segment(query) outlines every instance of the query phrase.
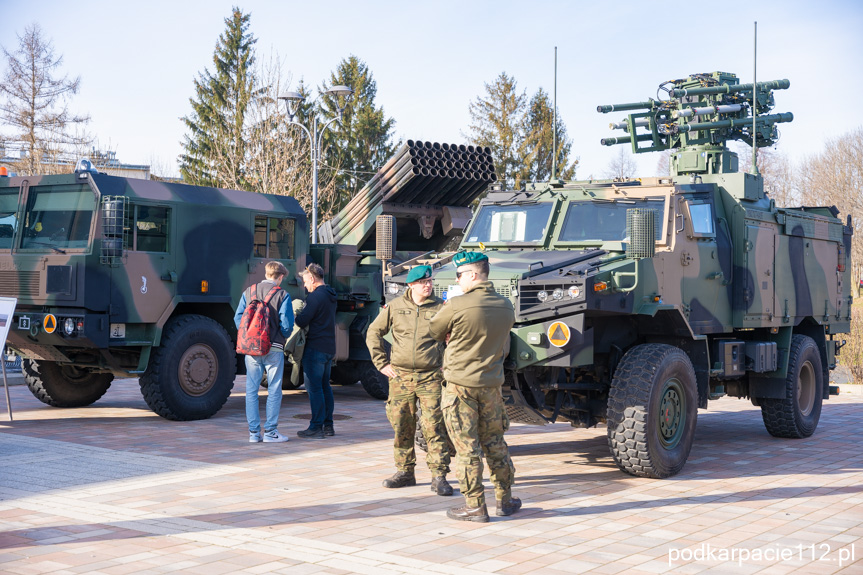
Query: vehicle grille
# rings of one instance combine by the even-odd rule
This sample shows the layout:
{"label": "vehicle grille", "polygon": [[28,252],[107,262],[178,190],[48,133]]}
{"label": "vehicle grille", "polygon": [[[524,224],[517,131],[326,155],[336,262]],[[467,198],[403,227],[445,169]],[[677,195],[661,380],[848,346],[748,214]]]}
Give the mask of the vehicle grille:
{"label": "vehicle grille", "polygon": [[[496,292],[501,296],[509,298],[511,295],[511,288],[508,284],[503,286],[495,286]],[[446,291],[444,286],[439,284],[434,284],[434,295],[439,298],[442,298],[444,291]]]}
{"label": "vehicle grille", "polygon": [[40,273],[37,271],[0,271],[0,296],[11,297],[29,297],[34,298],[39,296]]}
{"label": "vehicle grille", "polygon": [[[556,288],[561,288],[566,289],[566,287],[560,284],[550,285],[527,285],[523,284],[520,286],[518,308],[521,313],[542,303],[537,296],[539,292],[545,290],[550,296]],[[560,303],[571,303],[572,301],[566,293]]]}

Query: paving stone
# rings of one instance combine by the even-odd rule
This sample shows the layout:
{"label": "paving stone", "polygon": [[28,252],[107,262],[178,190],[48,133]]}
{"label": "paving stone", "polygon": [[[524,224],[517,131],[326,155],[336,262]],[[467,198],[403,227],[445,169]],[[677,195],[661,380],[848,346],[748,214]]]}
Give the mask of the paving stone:
{"label": "paving stone", "polygon": [[[293,441],[275,446],[248,444],[244,413],[244,377],[238,377],[226,406],[210,420],[172,423],[150,413],[134,380],[116,380],[105,397],[91,407],[59,410],[41,404],[23,385],[10,388],[16,421],[0,423],[0,573],[35,575],[156,573],[329,574],[522,574],[757,573],[863,573],[863,437],[846,431],[859,425],[863,395],[844,394],[825,403],[818,430],[812,438],[791,441],[772,438],[765,432],[759,410],[748,402],[725,398],[699,413],[696,437],[688,464],[679,475],[662,481],[631,477],[620,472],[608,454],[604,429],[573,430],[566,423],[537,427],[514,424],[507,436],[518,472],[514,491],[526,504],[518,514],[483,524],[447,520],[445,510],[462,502],[459,495],[446,499],[431,494],[424,453],[418,450],[417,487],[389,491],[379,485],[392,471],[392,434],[381,403],[368,398],[359,386],[336,387],[337,436],[318,442]],[[830,549],[829,557],[739,561],[673,557],[709,546],[727,551]],[[308,397],[301,389],[284,393],[280,430],[288,436],[307,425]],[[486,468],[487,499],[494,500]]]}

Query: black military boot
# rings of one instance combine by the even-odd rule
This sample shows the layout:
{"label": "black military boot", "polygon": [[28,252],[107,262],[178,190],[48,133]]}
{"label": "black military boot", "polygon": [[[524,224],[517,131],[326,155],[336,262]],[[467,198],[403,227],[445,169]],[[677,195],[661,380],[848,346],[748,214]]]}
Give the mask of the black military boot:
{"label": "black military boot", "polygon": [[453,493],[453,489],[444,476],[441,476],[432,478],[431,487],[431,491],[436,492],[437,495],[444,496],[451,496]]}
{"label": "black military boot", "polygon": [[516,512],[521,508],[522,504],[521,500],[516,497],[510,497],[509,501],[502,501],[498,500],[497,503],[496,516],[509,516]]}
{"label": "black military boot", "polygon": [[464,521],[485,522],[489,522],[489,517],[486,505],[482,504],[481,506],[473,508],[466,506],[460,507],[447,510],[447,517],[457,520]]}
{"label": "black military boot", "polygon": [[387,488],[398,488],[416,485],[415,475],[413,471],[397,471],[393,476],[383,481],[383,486]]}

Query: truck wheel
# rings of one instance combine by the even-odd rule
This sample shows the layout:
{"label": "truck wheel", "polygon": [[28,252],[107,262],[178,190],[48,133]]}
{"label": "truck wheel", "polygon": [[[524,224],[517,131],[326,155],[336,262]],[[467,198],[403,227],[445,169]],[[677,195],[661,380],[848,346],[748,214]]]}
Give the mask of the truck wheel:
{"label": "truck wheel", "polygon": [[108,373],[96,373],[80,368],[68,365],[60,365],[54,362],[38,360],[24,359],[22,363],[22,368],[28,388],[34,396],[45,404],[56,407],[80,407],[90,405],[102,397],[110,386],[114,376]]}
{"label": "truck wheel", "polygon": [[372,362],[367,360],[357,361],[357,368],[358,378],[366,392],[375,399],[384,400],[388,398],[389,385],[388,378],[377,370]]}
{"label": "truck wheel", "polygon": [[675,475],[684,467],[693,442],[697,413],[697,395],[694,369],[687,355],[678,348],[663,344],[645,344],[634,347],[625,354],[614,376],[609,394],[607,416],[608,441],[611,452],[620,469],[632,475],[654,478],[663,478]]}
{"label": "truck wheel", "polygon": [[355,362],[350,360],[340,362],[332,366],[331,371],[331,380],[334,384],[343,386],[356,384],[360,380],[360,376],[357,370],[357,366]]}
{"label": "truck wheel", "polygon": [[201,315],[184,315],[172,319],[165,325],[160,346],[152,349],[147,369],[139,381],[143,397],[153,411],[166,419],[183,421],[205,419],[217,413],[229,397],[236,373],[235,350],[225,329],[214,320]]}
{"label": "truck wheel", "polygon": [[822,407],[824,384],[822,362],[818,347],[814,340],[807,336],[798,334],[793,336],[790,349],[788,369],[785,384],[785,399],[760,398],[759,402],[765,427],[772,436],[786,438],[804,438],[813,435],[819,421]]}

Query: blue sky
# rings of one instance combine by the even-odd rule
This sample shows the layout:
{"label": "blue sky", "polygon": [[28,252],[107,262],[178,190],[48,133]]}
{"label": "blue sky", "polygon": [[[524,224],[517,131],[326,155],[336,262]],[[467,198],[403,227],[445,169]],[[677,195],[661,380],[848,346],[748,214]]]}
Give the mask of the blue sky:
{"label": "blue sky", "polygon": [[[781,126],[779,149],[796,160],[821,151],[826,141],[863,125],[863,107],[858,102],[863,90],[863,3],[858,0],[685,2],[479,1],[406,2],[193,1],[108,2],[97,0],[0,0],[0,45],[13,50],[25,25],[37,21],[64,59],[64,72],[81,76],[81,90],[72,103],[75,110],[91,114],[90,131],[123,162],[174,164],[185,129],[180,118],[189,113],[195,75],[211,65],[215,44],[233,4],[250,13],[259,59],[278,55],[293,78],[317,87],[343,58],[353,54],[366,61],[378,85],[377,103],[396,121],[396,137],[460,143],[469,123],[468,106],[501,71],[513,76],[530,97],[541,86],[550,94],[554,87],[554,46],[558,47],[558,109],[573,141],[573,153],[582,159],[576,177],[601,176],[618,149],[601,147],[598,140],[612,134],[607,123],[620,117],[596,113],[596,105],[644,100],[655,96],[658,83],[696,73],[719,70],[735,73],[747,84],[753,76],[753,21],[758,21],[758,81],[789,78],[792,88],[776,93],[776,112],[794,112],[794,122]],[[638,155],[639,175],[654,175],[657,161],[655,153]]]}

